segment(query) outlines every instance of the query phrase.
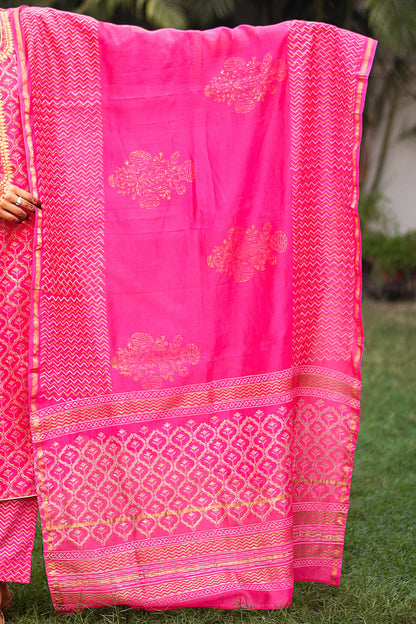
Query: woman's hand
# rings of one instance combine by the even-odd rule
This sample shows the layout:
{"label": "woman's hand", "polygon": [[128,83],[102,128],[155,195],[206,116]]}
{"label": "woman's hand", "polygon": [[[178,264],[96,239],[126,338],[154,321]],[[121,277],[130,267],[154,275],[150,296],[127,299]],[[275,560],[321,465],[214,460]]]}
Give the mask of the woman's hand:
{"label": "woman's hand", "polygon": [[8,182],[7,181],[1,190],[0,203],[0,218],[10,222],[21,223],[28,218],[30,213],[35,212],[35,208],[37,207],[41,209],[42,205],[39,199],[26,191]]}

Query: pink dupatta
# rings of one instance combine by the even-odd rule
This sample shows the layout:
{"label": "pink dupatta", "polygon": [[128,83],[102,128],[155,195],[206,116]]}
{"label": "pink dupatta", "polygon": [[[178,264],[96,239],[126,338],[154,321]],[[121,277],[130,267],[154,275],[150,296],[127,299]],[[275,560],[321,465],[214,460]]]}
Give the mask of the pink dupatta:
{"label": "pink dupatta", "polygon": [[353,456],[359,421],[360,363],[362,344],[359,227],[357,211],[358,163],[362,108],[375,42],[322,23],[289,22],[274,26],[184,32],[169,30],[149,32],[46,9],[25,8],[9,12],[18,59],[25,146],[30,185],[46,206],[36,221],[33,263],[30,386],[31,422],[48,579],[56,609],[63,611],[115,603],[153,609],[193,606],[272,608],[290,605],[294,580],[339,583]]}

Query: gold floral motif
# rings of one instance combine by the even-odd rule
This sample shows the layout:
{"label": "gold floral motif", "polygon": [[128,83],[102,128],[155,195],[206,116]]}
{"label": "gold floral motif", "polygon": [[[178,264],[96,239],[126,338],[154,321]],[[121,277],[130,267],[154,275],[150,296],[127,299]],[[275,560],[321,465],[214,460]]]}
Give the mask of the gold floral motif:
{"label": "gold floral motif", "polygon": [[283,232],[279,231],[272,233],[272,224],[268,221],[261,230],[252,225],[246,229],[241,227],[235,227],[230,229],[221,245],[215,247],[207,259],[208,266],[222,273],[226,273],[233,276],[236,282],[246,282],[254,276],[256,270],[264,271],[267,264],[274,265],[277,261],[277,254],[285,252],[287,247],[287,237]]}
{"label": "gold floral motif", "polygon": [[142,149],[131,153],[128,160],[109,177],[109,184],[121,194],[130,196],[133,200],[138,199],[141,208],[150,209],[158,207],[162,198],[170,200],[174,191],[180,195],[186,192],[185,182],[190,183],[195,179],[195,166],[191,160],[180,161],[180,152],[175,152],[168,158],[161,152],[154,156]]}
{"label": "gold floral motif", "polygon": [[182,336],[176,335],[170,344],[163,335],[156,339],[145,333],[135,333],[131,338],[126,348],[120,348],[112,360],[112,366],[123,375],[130,376],[136,381],[141,381],[143,389],[159,389],[164,381],[174,381],[176,373],[183,378],[189,374],[188,367],[196,365],[200,358],[200,352],[197,346],[193,344],[184,345]]}
{"label": "gold floral motif", "polygon": [[286,77],[286,68],[284,62],[280,60],[273,61],[273,56],[269,53],[264,56],[263,61],[258,61],[253,56],[248,62],[239,57],[233,57],[226,60],[219,76],[214,77],[205,88],[204,92],[207,97],[212,97],[215,102],[225,102],[229,105],[233,104],[236,112],[242,114],[250,112],[255,106],[257,102],[263,101],[267,93],[274,94],[277,88],[277,83]]}

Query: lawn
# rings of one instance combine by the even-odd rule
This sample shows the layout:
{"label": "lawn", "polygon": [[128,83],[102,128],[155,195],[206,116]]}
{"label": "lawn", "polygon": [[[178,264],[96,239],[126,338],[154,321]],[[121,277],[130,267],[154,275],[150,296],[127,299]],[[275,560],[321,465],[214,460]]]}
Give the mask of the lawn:
{"label": "lawn", "polygon": [[43,565],[41,541],[38,534],[35,549],[31,585],[14,585],[15,606],[7,616],[7,622],[16,624],[53,623],[204,624],[271,624],[283,622],[289,624],[416,624],[416,302],[392,303],[366,301],[364,307],[364,323],[366,336],[363,369],[362,421],[355,460],[351,504],[347,527],[343,569],[340,587],[336,588],[320,584],[300,583],[296,585],[292,607],[282,611],[229,611],[186,609],[159,613],[148,613],[123,607],[85,611],[74,615],[59,615],[54,612],[50,599]]}

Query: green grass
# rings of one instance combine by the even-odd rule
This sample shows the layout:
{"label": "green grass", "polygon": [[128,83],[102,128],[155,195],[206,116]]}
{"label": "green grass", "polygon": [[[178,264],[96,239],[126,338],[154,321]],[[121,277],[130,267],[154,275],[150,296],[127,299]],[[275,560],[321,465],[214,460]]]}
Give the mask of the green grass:
{"label": "green grass", "polygon": [[233,611],[186,609],[157,613],[149,613],[124,607],[89,610],[73,615],[59,615],[54,612],[48,592],[42,557],[42,548],[39,534],[36,541],[31,585],[14,585],[15,604],[6,621],[14,624],[55,623],[202,624],[362,624],[416,624],[416,303],[401,303],[365,302],[364,319],[366,337],[363,370],[362,421],[355,460],[350,511],[347,526],[343,570],[340,587],[336,588],[320,584],[296,583],[292,607],[282,611]]}

